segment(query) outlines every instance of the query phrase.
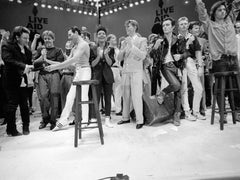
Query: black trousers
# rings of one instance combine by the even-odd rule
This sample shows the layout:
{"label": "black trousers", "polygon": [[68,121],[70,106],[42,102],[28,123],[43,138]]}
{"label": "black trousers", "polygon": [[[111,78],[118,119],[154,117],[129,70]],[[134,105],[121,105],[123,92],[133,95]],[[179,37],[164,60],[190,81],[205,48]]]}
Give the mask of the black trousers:
{"label": "black trousers", "polygon": [[29,127],[30,120],[29,115],[29,109],[27,99],[28,101],[28,96],[27,87],[10,88],[6,87],[7,106],[7,114],[6,118],[7,124],[7,133],[13,133],[17,131],[16,126],[16,112],[18,105],[20,106],[20,110],[22,122],[23,124],[23,128],[25,128]]}
{"label": "black trousers", "polygon": [[158,84],[160,88],[161,84],[161,77],[159,68],[155,67],[152,67],[152,71],[151,82],[151,95],[156,95],[157,89],[157,84]]}
{"label": "black trousers", "polygon": [[181,86],[181,83],[178,76],[178,70],[175,65],[171,62],[170,63],[164,64],[163,65],[162,70],[161,70],[164,77],[169,84],[166,88],[163,89],[163,93],[164,92],[167,94],[174,92],[174,106],[175,112],[181,112],[181,94],[180,90]]}

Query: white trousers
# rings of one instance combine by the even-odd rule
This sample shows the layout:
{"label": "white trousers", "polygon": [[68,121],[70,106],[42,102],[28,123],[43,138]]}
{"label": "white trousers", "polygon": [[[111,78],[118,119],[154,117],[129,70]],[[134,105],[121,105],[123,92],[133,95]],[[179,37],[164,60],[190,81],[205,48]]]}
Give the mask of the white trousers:
{"label": "white trousers", "polygon": [[121,106],[122,90],[122,85],[121,83],[122,79],[120,73],[120,68],[112,67],[112,71],[114,76],[113,91],[114,98],[115,110],[116,113],[120,112],[122,108]]}
{"label": "white trousers", "polygon": [[188,111],[190,110],[188,98],[188,87],[187,78],[188,76],[192,84],[194,92],[193,102],[193,106],[192,110],[195,112],[199,112],[200,103],[202,96],[203,89],[202,86],[198,73],[198,69],[197,71],[195,60],[191,58],[188,58],[186,63],[186,67],[183,69],[182,76],[182,87],[181,85],[182,104],[184,111]]}
{"label": "white trousers", "polygon": [[[76,95],[76,85],[74,85],[72,84],[66,98],[66,103],[63,110],[60,119],[57,121],[63,125],[67,125],[68,123],[68,119],[72,110],[72,106],[73,106]],[[74,78],[73,81],[90,80],[91,78],[91,68],[89,67],[76,67],[76,73]],[[82,122],[88,122],[89,109],[89,105],[87,104],[83,104],[82,107]],[[88,97],[89,85],[83,85],[82,88],[82,92],[81,97],[82,101],[88,101]]]}

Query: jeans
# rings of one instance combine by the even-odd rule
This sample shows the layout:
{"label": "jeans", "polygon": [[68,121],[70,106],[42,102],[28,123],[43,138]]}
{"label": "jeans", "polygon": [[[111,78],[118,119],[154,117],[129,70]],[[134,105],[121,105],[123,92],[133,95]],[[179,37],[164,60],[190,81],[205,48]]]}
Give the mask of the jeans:
{"label": "jeans", "polygon": [[180,88],[181,86],[180,81],[178,77],[178,70],[175,65],[171,62],[170,62],[166,64],[163,64],[162,69],[163,70],[161,70],[164,77],[168,83],[169,85],[165,88],[162,91],[166,94],[170,94],[168,93],[174,92],[174,106],[175,112],[181,112],[181,97]]}
{"label": "jeans", "polygon": [[[59,120],[57,121],[63,125],[67,125],[68,123],[68,118],[71,112],[72,112],[72,108],[75,100],[76,94],[76,85],[74,85],[72,84],[69,91],[67,95],[66,103]],[[90,67],[86,67],[80,68],[82,67],[77,67],[76,69],[76,73],[74,78],[73,81],[90,80],[91,78],[91,71]],[[87,104],[82,104],[82,122],[88,122],[89,105]],[[88,97],[89,85],[83,85],[82,88],[81,100],[84,101],[88,101]]]}
{"label": "jeans", "polygon": [[188,81],[187,83],[188,78],[190,79],[193,89],[194,93],[193,100],[193,108],[192,108],[194,112],[198,113],[200,109],[200,104],[202,96],[203,90],[201,82],[199,77],[198,72],[196,65],[195,60],[191,58],[188,58],[186,62],[186,67],[183,69],[182,74],[183,74],[182,79],[181,93],[182,97],[182,104],[184,111],[188,111],[190,110],[188,98]]}

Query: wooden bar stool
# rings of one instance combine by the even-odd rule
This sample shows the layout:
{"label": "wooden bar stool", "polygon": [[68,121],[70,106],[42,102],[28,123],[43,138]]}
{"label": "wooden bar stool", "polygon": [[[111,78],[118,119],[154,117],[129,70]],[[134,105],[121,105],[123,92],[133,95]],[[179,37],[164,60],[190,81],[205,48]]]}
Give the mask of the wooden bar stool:
{"label": "wooden bar stool", "polygon": [[[75,125],[75,132],[74,143],[74,147],[77,147],[78,145],[78,136],[80,140],[82,137],[82,129],[97,128],[99,129],[99,133],[102,146],[104,143],[103,135],[104,137],[103,131],[100,114],[99,111],[99,107],[97,99],[97,96],[96,85],[100,84],[98,80],[85,80],[83,81],[79,81],[73,82],[73,85],[76,85],[76,95],[75,102],[76,100]],[[93,122],[86,122],[82,123],[82,109],[81,105],[84,104],[93,104],[95,109],[97,121]],[[92,92],[92,100],[88,101],[83,101],[81,100],[82,88],[81,90],[82,85],[87,85],[91,86]],[[95,126],[87,127],[83,127],[81,126],[85,124],[85,125],[94,124],[98,124]]]}
{"label": "wooden bar stool", "polygon": [[[215,84],[213,90],[213,102],[211,118],[211,124],[214,124],[214,120],[215,112],[221,113],[220,114],[220,130],[223,130],[224,128],[224,114],[230,112],[232,113],[232,119],[234,124],[236,124],[235,114],[237,111],[235,107],[234,100],[234,91],[239,91],[239,96],[240,94],[240,83],[239,72],[237,71],[230,71],[226,72],[217,72],[213,74],[215,78]],[[224,110],[225,98],[225,92],[229,92],[230,93],[230,97],[229,102],[231,106],[232,104],[232,110]],[[217,94],[220,94],[220,98],[221,98],[219,107],[217,112],[215,106],[216,106]],[[236,78],[237,82],[237,88],[233,88],[233,78]],[[226,88],[226,80],[228,77],[229,84],[229,88]],[[219,84],[221,84],[221,86],[219,89]]]}

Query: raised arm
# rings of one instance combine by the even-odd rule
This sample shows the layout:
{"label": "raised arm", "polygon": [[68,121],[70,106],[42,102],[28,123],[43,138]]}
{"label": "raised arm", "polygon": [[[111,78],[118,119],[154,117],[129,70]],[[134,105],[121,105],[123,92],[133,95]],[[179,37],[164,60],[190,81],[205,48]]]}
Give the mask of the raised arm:
{"label": "raised arm", "polygon": [[206,33],[208,31],[206,31],[208,28],[209,24],[209,20],[210,20],[208,15],[207,12],[205,5],[205,3],[201,0],[195,0],[197,8],[197,12],[198,12],[199,19],[203,24],[203,26]]}

